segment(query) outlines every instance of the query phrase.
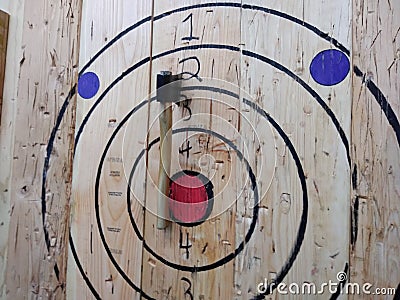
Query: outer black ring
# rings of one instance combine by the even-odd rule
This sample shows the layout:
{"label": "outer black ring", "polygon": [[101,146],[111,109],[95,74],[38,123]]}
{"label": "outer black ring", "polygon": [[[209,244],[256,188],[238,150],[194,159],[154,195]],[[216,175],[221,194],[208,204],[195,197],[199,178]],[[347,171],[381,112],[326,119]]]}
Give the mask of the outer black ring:
{"label": "outer black ring", "polygon": [[[295,245],[287,262],[277,276],[276,283],[280,283],[288,272],[296,258],[300,250],[301,245],[303,241],[307,222],[308,202],[308,198],[304,172],[302,168],[301,163],[293,146],[288,137],[275,121],[264,111],[259,106],[257,112],[264,116],[271,123],[281,135],[290,150],[298,168],[299,175],[303,190],[303,212]],[[182,266],[169,262],[150,249],[143,239],[143,245],[145,249],[159,260],[170,267],[184,271],[193,272],[197,272],[206,271],[220,266],[221,263],[225,264],[236,257],[244,249],[244,243],[249,241],[253,232],[254,232],[256,220],[254,220],[255,213],[253,211],[253,221],[244,241],[238,248],[240,251],[220,260],[213,264],[200,267],[192,267]],[[119,266],[116,262],[107,246],[104,235],[101,229],[101,223],[98,214],[98,197],[98,178],[96,178],[95,200],[96,216],[100,234],[103,244],[110,259],[125,280],[136,290],[146,297],[147,295],[132,282]],[[306,85],[306,89],[320,104],[325,102],[307,84],[290,71],[278,63],[270,60],[267,58],[249,51],[242,51],[243,54],[260,60],[269,64],[276,68],[282,70],[291,77],[296,77],[298,83]],[[207,45],[188,46],[175,49],[153,56],[153,60],[173,53],[189,49],[221,49],[239,52],[241,50],[237,47],[222,45],[205,44]],[[89,113],[85,118],[86,122],[96,106],[100,103],[111,89],[126,76],[132,72],[137,68],[147,62],[150,58],[147,58],[128,69],[109,86],[105,90],[93,106]],[[83,128],[86,124],[84,121],[78,131],[76,146],[79,141],[79,137],[82,132]],[[133,113],[147,103],[147,101],[144,101],[134,108]],[[248,100],[243,102],[254,109],[255,107]],[[267,292],[274,290],[268,287]],[[337,119],[333,116],[334,120],[338,123]],[[121,122],[117,128],[125,122]]]}
{"label": "outer black ring", "polygon": [[[282,12],[264,7],[246,5],[242,5],[238,3],[208,3],[176,9],[157,16],[153,20],[157,20],[177,12],[187,11],[187,10],[205,7],[241,7],[244,9],[259,11],[286,19],[313,32],[321,38],[329,42],[337,48],[350,55],[350,51],[336,40],[320,30],[316,27],[308,23]],[[50,246],[49,234],[45,223],[46,207],[46,189],[47,173],[49,169],[51,157],[57,132],[71,100],[76,93],[76,83],[71,89],[62,106],[57,117],[56,122],[52,130],[46,150],[46,155],[42,175],[42,191],[41,196],[42,218],[42,222],[46,246],[48,250]],[[368,89],[373,95],[396,135],[399,147],[400,145],[400,124],[398,119],[390,104],[381,90],[376,86],[374,82],[370,80],[364,81],[365,74],[356,66],[354,66],[354,72],[356,76],[362,78]],[[128,33],[138,27],[152,20],[151,15],[132,25],[115,37],[98,52],[93,57],[82,69],[79,74],[83,74],[86,69],[101,55],[121,38]],[[75,248],[73,239],[70,233],[69,240],[72,253],[78,268],[84,280],[93,294],[98,299],[102,299],[97,292],[86,275],[80,262]],[[59,271],[56,263],[54,268],[57,279],[59,279]]]}
{"label": "outer black ring", "polygon": [[[350,158],[347,139],[337,119],[334,114],[319,95],[308,85],[300,78],[281,64],[263,56],[243,49],[242,54],[262,61],[284,72],[307,90],[314,99],[318,102],[331,118],[345,146],[348,159]],[[81,126],[78,131],[77,137],[77,141],[89,117],[96,107],[113,87],[121,81],[126,76],[150,60],[150,58],[148,57],[135,64],[124,72],[108,86],[93,106],[88,114],[85,118]],[[240,48],[227,45],[204,44],[202,45],[186,46],[167,51],[153,56],[153,60],[157,59],[170,54],[186,50],[207,49],[211,49],[228,50],[236,52],[240,52]],[[295,246],[292,250],[291,256],[279,274],[287,274],[294,261],[297,256],[304,238],[304,233],[307,221],[307,214],[302,216],[302,220],[300,225],[301,229],[298,233]],[[155,253],[151,253],[146,243],[144,242],[145,249],[162,262],[174,268],[186,271],[195,272],[203,271],[203,268],[181,266],[170,263]],[[207,265],[207,268],[211,269],[219,265]],[[276,282],[280,282],[284,279],[278,276]],[[293,153],[297,153],[296,152],[293,146]],[[303,191],[307,189],[303,187]],[[306,207],[308,211],[308,203]],[[303,223],[305,228],[302,228]],[[99,231],[101,230],[99,226]]]}

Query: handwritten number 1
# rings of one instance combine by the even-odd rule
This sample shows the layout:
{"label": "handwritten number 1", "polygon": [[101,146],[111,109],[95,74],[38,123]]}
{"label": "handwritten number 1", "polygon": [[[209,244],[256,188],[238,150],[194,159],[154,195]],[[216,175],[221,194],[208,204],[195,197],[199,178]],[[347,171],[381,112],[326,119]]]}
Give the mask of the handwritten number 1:
{"label": "handwritten number 1", "polygon": [[182,40],[190,41],[193,40],[199,40],[199,37],[194,37],[193,34],[193,14],[191,13],[188,17],[183,20],[182,23],[184,23],[190,20],[190,35],[188,36],[183,37]]}

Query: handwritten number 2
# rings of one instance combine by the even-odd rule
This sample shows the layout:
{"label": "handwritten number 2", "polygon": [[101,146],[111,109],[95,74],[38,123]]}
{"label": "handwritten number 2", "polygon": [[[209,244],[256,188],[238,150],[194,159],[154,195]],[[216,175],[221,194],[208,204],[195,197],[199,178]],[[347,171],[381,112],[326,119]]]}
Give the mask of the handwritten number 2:
{"label": "handwritten number 2", "polygon": [[186,299],[188,296],[190,300],[193,300],[194,298],[194,297],[191,291],[192,287],[192,283],[191,282],[188,278],[184,277],[182,277],[181,280],[182,281],[186,282],[188,284],[188,288],[186,289],[184,294]]}
{"label": "handwritten number 2", "polygon": [[193,57],[188,57],[181,60],[180,59],[178,63],[183,65],[184,68],[184,63],[187,61],[195,61],[197,68],[195,72],[195,73],[184,71],[180,74],[184,75],[190,75],[189,77],[185,78],[182,79],[187,80],[188,80],[192,78],[196,78],[197,79],[201,82],[202,81],[200,77],[198,75],[200,71],[201,65],[200,60],[195,56],[191,56]]}
{"label": "handwritten number 2", "polygon": [[191,13],[188,17],[183,20],[182,23],[186,23],[184,22],[190,21],[190,32],[189,36],[186,36],[181,39],[184,40],[188,41],[195,40],[199,40],[199,37],[194,37],[193,34],[193,14]]}

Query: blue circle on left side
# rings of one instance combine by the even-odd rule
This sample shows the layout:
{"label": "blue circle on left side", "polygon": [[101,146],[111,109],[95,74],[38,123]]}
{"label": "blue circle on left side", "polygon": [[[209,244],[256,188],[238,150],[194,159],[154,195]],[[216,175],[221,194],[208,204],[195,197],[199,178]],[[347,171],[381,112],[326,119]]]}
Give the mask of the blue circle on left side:
{"label": "blue circle on left side", "polygon": [[85,99],[89,99],[95,96],[97,93],[100,87],[100,82],[99,78],[96,73],[91,72],[87,72],[80,76],[78,80],[78,92],[81,97]]}
{"label": "blue circle on left side", "polygon": [[330,49],[319,52],[314,58],[311,63],[310,68],[310,72],[314,80],[318,83],[325,86],[332,86],[337,84],[341,82],[346,78],[350,71],[350,63],[349,59],[346,54],[341,51],[334,49]]}

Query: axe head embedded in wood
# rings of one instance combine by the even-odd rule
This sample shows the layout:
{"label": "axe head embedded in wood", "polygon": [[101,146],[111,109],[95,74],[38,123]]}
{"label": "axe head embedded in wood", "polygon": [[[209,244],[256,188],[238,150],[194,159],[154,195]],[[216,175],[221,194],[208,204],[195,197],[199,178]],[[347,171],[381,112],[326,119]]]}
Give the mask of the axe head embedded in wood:
{"label": "axe head embedded in wood", "polygon": [[182,74],[178,74],[174,75],[169,71],[161,71],[157,76],[157,87],[156,98],[158,102],[163,103],[175,103],[180,101],[180,94],[181,86]]}

